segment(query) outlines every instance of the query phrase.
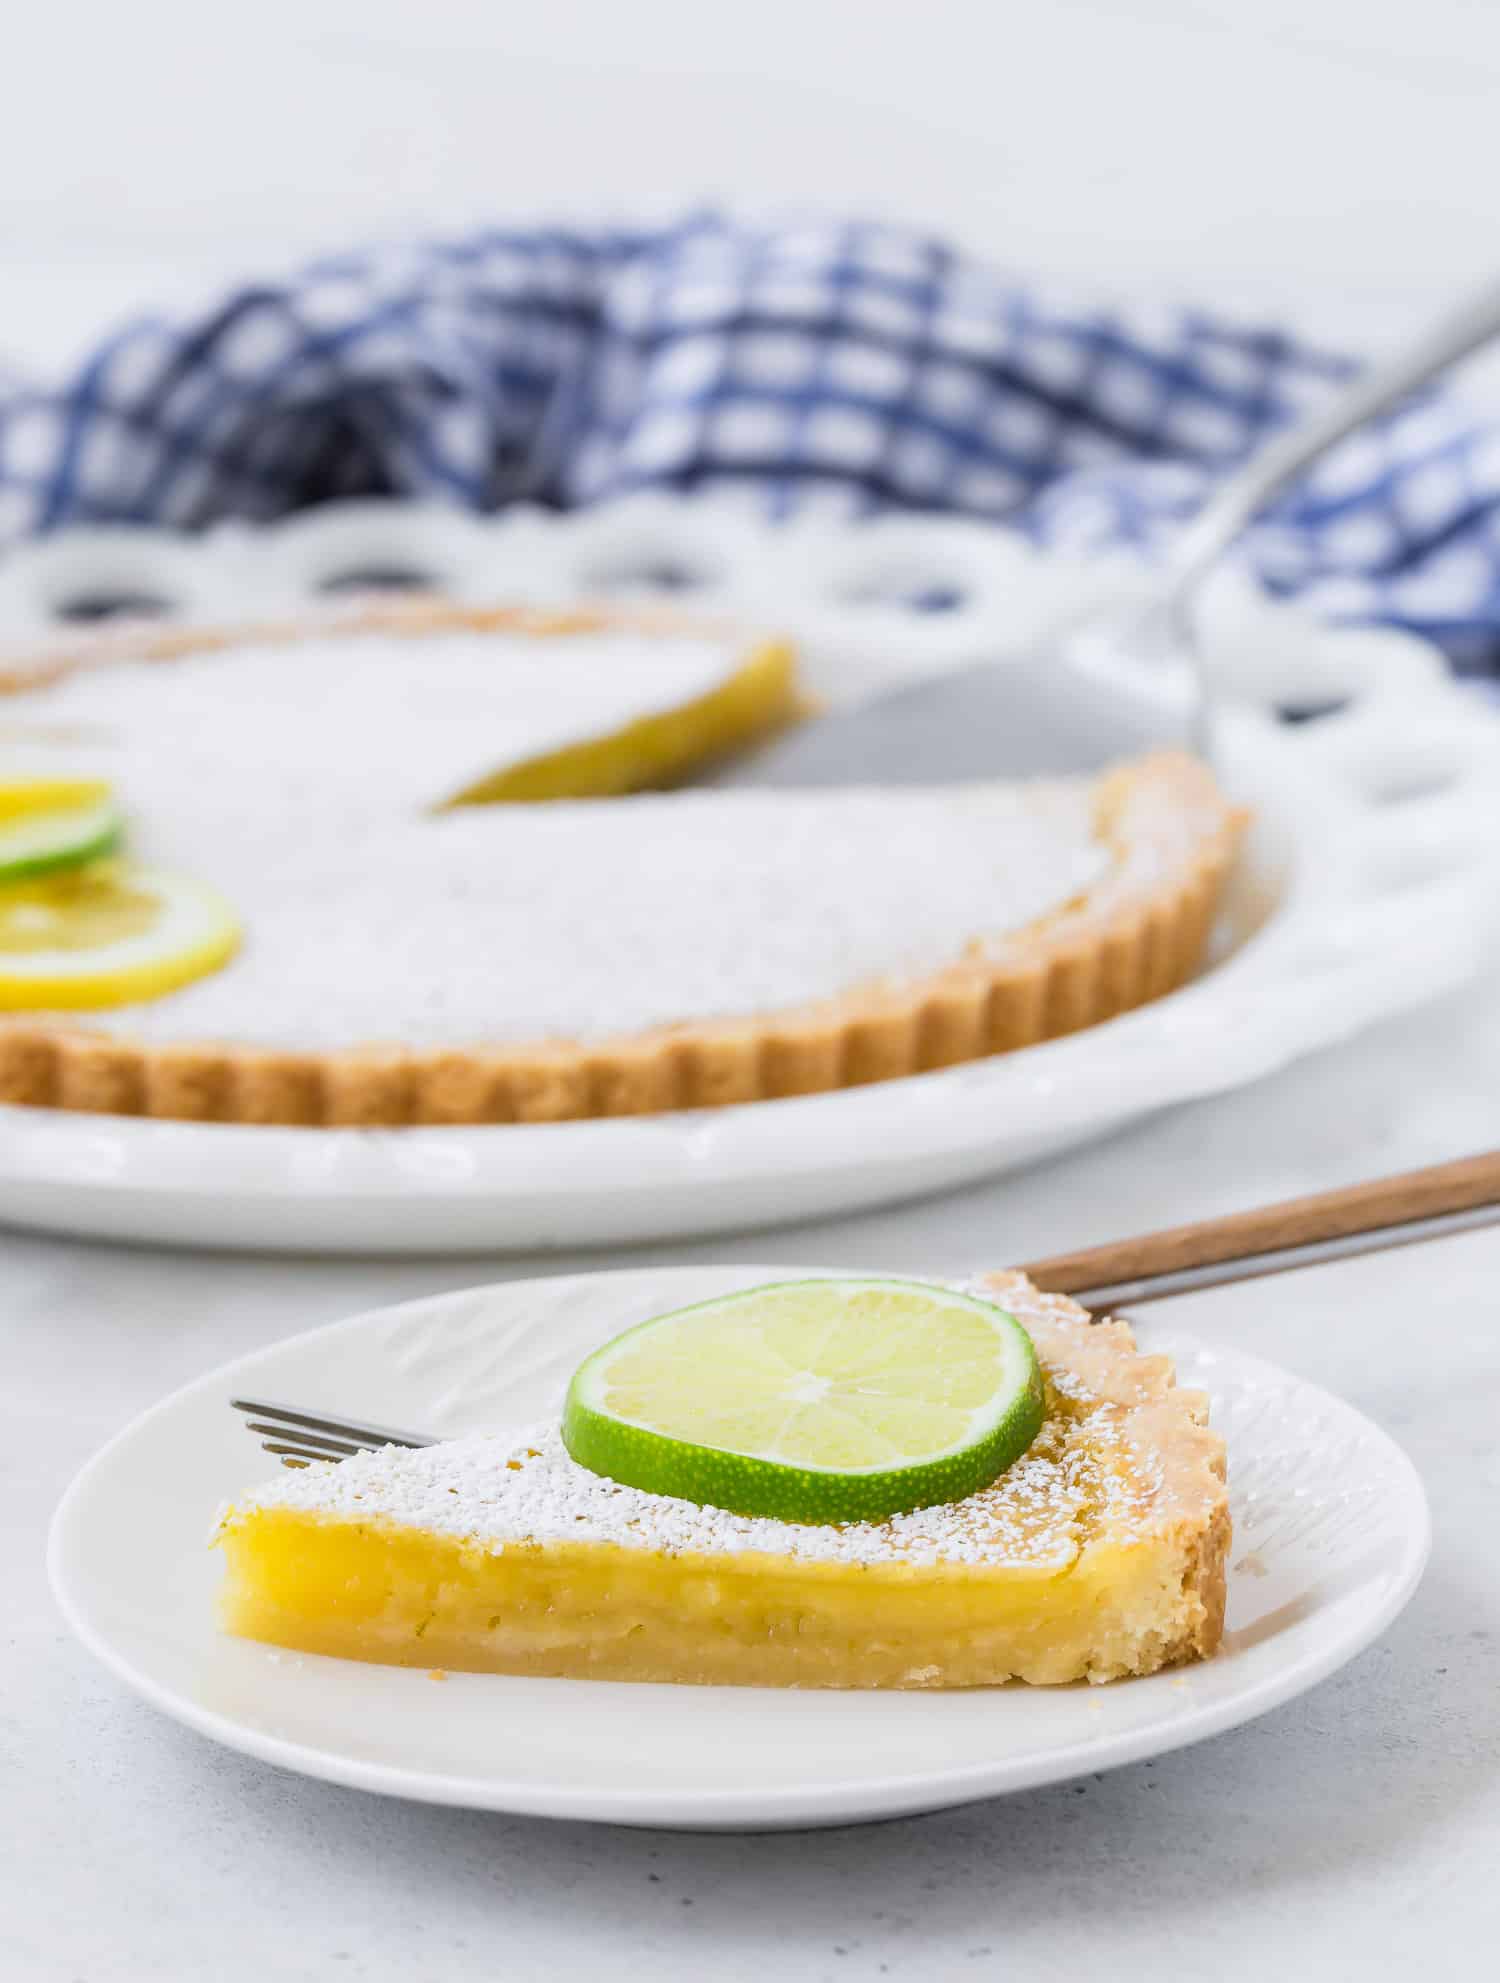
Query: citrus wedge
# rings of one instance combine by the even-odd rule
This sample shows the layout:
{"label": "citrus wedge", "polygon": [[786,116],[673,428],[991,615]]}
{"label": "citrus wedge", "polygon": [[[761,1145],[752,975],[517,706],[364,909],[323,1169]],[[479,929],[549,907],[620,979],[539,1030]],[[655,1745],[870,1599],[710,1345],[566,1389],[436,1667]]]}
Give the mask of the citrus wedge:
{"label": "citrus wedge", "polygon": [[104,861],[0,888],[0,1010],[54,1010],[101,1008],[158,997],[220,967],[236,949],[241,931],[234,912],[215,891],[192,879],[112,861]]}
{"label": "citrus wedge", "polygon": [[122,838],[123,822],[106,785],[97,781],[47,779],[0,785],[0,885],[82,865],[113,852]]}
{"label": "citrus wedge", "polygon": [[747,1515],[770,1516],[801,1524],[868,1522],[919,1507],[957,1501],[990,1484],[1029,1447],[1043,1423],[1041,1374],[1030,1339],[1012,1315],[983,1299],[933,1285],[886,1279],[834,1279],[772,1284],[668,1314],[629,1330],[593,1354],[576,1372],[568,1392],[562,1432],[570,1456],[588,1470],[633,1487]]}

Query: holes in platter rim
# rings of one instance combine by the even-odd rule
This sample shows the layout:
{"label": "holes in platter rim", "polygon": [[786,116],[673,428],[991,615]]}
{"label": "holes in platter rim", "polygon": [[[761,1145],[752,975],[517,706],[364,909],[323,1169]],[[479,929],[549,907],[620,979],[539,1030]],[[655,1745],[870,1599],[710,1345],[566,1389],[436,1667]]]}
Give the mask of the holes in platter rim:
{"label": "holes in platter rim", "polygon": [[610,595],[638,594],[677,595],[703,590],[719,582],[723,574],[704,564],[664,553],[604,563],[583,575],[582,588],[586,593]]}
{"label": "holes in platter rim", "polygon": [[321,595],[431,591],[442,589],[439,574],[415,566],[373,559],[365,563],[332,572],[316,582],[314,590]]}
{"label": "holes in platter rim", "polygon": [[1302,702],[1280,702],[1274,705],[1274,714],[1280,723],[1292,726],[1318,722],[1343,713],[1350,708],[1353,698],[1346,695],[1329,697]]}
{"label": "holes in platter rim", "polygon": [[51,606],[52,617],[60,623],[79,625],[97,624],[118,619],[161,618],[174,612],[174,602],[161,595],[123,585],[118,587],[101,586],[94,589],[65,596]]}
{"label": "holes in platter rim", "polygon": [[944,615],[962,610],[970,601],[970,588],[954,574],[930,568],[892,566],[874,570],[841,583],[832,594],[839,603],[859,608],[905,611],[920,616]]}

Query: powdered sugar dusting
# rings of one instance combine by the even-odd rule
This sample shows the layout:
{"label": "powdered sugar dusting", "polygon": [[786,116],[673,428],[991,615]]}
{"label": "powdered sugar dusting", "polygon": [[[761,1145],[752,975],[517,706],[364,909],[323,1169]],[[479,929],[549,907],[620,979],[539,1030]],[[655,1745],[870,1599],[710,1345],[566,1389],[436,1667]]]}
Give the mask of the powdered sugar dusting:
{"label": "powdered sugar dusting", "polygon": [[1121,1436],[1122,1411],[1094,1400],[1070,1400],[1049,1384],[1049,1416],[1032,1449],[991,1487],[956,1504],[925,1508],[875,1524],[808,1526],[743,1516],[623,1486],[587,1471],[569,1458],[555,1422],[508,1433],[479,1433],[417,1451],[390,1449],[285,1475],[239,1502],[229,1521],[253,1510],[283,1508],[344,1520],[382,1522],[441,1534],[499,1553],[516,1546],[588,1543],[677,1554],[765,1553],[830,1563],[1067,1566],[1090,1536],[1105,1532],[1117,1540],[1142,1531],[1155,1499],[1156,1483],[1126,1452]]}
{"label": "powdered sugar dusting", "polygon": [[[666,1024],[795,1008],[860,986],[907,980],[958,961],[970,944],[1021,927],[1087,886],[1105,858],[1089,839],[1084,794],[1030,809],[1014,793],[979,791],[959,797],[907,792],[818,795],[699,793],[468,811],[420,821],[352,817],[289,846],[284,823],[264,818],[205,844],[203,812],[193,822],[194,870],[211,875],[238,906],[248,931],[244,953],[229,970],[114,1022],[135,1035],[331,1046],[399,1039],[416,1046],[601,1038]],[[163,822],[148,819],[145,841],[158,842]],[[173,835],[176,865],[186,858],[185,836]]]}
{"label": "powdered sugar dusting", "polygon": [[325,821],[331,801],[377,816],[425,812],[499,768],[695,699],[716,687],[747,658],[744,643],[685,634],[673,636],[618,629],[542,639],[507,630],[448,629],[417,636],[377,632],[337,633],[290,642],[254,641],[162,660],[108,660],[71,672],[0,706],[0,749],[7,759],[29,741],[96,758],[147,818],[209,803],[225,778],[244,808],[291,810],[306,828]]}
{"label": "powdered sugar dusting", "polygon": [[0,706],[0,763],[42,753],[98,765],[122,790],[137,856],[215,884],[241,913],[247,941],[229,967],[163,1000],[92,1016],[89,1023],[139,1038],[319,1049],[403,1043],[415,1049],[597,1040],[671,1024],[788,1011],[861,988],[904,984],[1004,938],[1088,889],[1110,866],[1093,834],[1090,792],[1084,785],[822,793],[688,792],[603,802],[470,808],[433,816],[430,804],[507,762],[702,692],[741,658],[731,641],[617,631],[544,640],[514,634],[346,635],[150,662],[109,661]]}

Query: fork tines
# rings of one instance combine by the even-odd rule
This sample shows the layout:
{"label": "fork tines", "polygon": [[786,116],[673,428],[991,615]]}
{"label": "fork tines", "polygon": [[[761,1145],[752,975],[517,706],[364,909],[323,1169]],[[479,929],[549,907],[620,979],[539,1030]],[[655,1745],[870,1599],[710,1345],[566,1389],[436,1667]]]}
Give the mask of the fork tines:
{"label": "fork tines", "polygon": [[231,1398],[231,1407],[246,1416],[248,1431],[260,1437],[264,1450],[280,1458],[285,1466],[302,1466],[313,1460],[338,1462],[363,1450],[377,1450],[390,1446],[416,1449],[435,1442],[427,1435],[312,1413],[259,1400]]}

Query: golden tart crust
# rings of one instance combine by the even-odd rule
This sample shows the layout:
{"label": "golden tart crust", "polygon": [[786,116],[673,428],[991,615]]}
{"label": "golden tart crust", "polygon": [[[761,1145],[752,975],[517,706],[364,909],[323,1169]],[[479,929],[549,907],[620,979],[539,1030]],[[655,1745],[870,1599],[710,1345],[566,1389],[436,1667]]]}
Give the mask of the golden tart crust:
{"label": "golden tart crust", "polygon": [[[613,1039],[454,1048],[357,1047],[303,1052],[226,1042],[180,1044],[141,1039],[50,1016],[0,1022],[0,1102],[89,1112],[268,1125],[365,1127],[552,1122],[696,1109],[824,1092],[920,1073],[1042,1042],[1106,1020],[1176,989],[1198,968],[1244,823],[1201,763],[1183,753],[1163,753],[1105,773],[1093,789],[1094,834],[1114,858],[1110,874],[1064,908],[996,942],[977,942],[950,966],[905,983],[858,988],[812,1005],[730,1020],[687,1021]],[[675,614],[456,607],[434,601],[385,603],[280,627],[151,630],[97,636],[0,673],[0,692],[19,691],[109,657],[162,661],[251,638],[295,640],[336,631],[419,634],[457,628],[551,635],[613,627],[681,632],[689,623]]]}

